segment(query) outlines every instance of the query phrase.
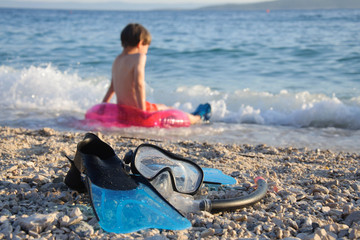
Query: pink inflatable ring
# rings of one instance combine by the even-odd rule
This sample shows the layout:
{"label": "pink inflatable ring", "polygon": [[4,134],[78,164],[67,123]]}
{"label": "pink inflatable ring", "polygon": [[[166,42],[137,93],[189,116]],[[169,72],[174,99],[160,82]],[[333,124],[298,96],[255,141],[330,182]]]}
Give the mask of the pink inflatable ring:
{"label": "pink inflatable ring", "polygon": [[98,124],[105,127],[120,127],[120,128],[133,126],[150,127],[168,128],[175,127],[186,127],[190,126],[190,121],[187,114],[179,110],[173,109],[161,111],[157,111],[151,112],[143,111],[133,107],[123,105],[119,105],[111,103],[102,103],[92,107],[86,112],[85,117],[88,123],[94,124]]}

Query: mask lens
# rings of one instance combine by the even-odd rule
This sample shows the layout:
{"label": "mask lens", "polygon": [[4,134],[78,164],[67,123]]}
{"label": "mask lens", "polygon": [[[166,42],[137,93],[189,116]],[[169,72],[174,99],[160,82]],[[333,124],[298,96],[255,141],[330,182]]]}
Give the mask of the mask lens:
{"label": "mask lens", "polygon": [[138,171],[142,175],[146,178],[150,180],[154,179],[164,169],[168,169],[170,172],[177,191],[183,193],[193,193],[197,191],[201,184],[203,176],[202,169],[195,164],[189,161],[178,159],[172,158],[156,148],[149,146],[145,145],[138,148],[135,157],[135,166]]}

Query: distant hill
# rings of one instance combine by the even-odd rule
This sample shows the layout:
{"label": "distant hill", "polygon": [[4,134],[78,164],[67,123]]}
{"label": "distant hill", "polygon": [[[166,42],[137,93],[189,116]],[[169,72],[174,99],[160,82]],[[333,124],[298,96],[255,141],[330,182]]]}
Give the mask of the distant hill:
{"label": "distant hill", "polygon": [[360,8],[360,0],[274,0],[276,1],[248,4],[232,4],[216,5],[205,7],[199,8],[199,10],[267,10],[265,9],[274,10],[281,10],[302,9],[306,10],[319,9],[343,9]]}

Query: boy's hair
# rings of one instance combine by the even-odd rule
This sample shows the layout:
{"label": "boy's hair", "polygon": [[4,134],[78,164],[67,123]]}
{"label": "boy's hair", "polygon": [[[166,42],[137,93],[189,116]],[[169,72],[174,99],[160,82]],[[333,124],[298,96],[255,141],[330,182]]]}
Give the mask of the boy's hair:
{"label": "boy's hair", "polygon": [[130,23],[122,30],[120,39],[123,47],[133,47],[137,46],[140,41],[143,41],[143,45],[150,45],[151,41],[151,36],[148,30],[140,24],[136,23]]}

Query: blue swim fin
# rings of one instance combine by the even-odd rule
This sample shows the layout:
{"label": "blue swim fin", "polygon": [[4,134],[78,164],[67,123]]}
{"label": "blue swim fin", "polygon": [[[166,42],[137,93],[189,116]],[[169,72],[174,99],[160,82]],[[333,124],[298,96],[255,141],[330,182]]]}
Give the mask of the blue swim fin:
{"label": "blue swim fin", "polygon": [[138,187],[134,189],[121,191],[101,188],[91,183],[92,201],[93,207],[98,217],[100,226],[107,232],[122,233],[127,233],[149,228],[155,228],[171,230],[182,230],[191,227],[191,223],[185,218],[172,206],[149,186],[145,183],[138,182]]}
{"label": "blue swim fin", "polygon": [[[87,190],[89,194],[92,206],[100,225],[105,231],[117,233],[127,233],[149,228],[155,228],[171,230],[182,230],[191,227],[191,223],[184,216],[162,197],[158,191],[142,176],[130,175],[125,171],[123,162],[118,158],[113,150],[110,146],[102,142],[97,136],[87,133],[83,141],[78,144],[77,152],[72,167],[79,171],[73,173],[80,174],[85,181]],[[77,175],[74,179],[75,174],[70,174],[67,183],[68,187],[78,186],[77,181],[81,178]]]}
{"label": "blue swim fin", "polygon": [[202,168],[202,169],[204,173],[204,178],[203,182],[205,183],[214,184],[229,185],[233,185],[237,183],[236,179],[224,174],[221,170],[217,169],[209,168]]}

